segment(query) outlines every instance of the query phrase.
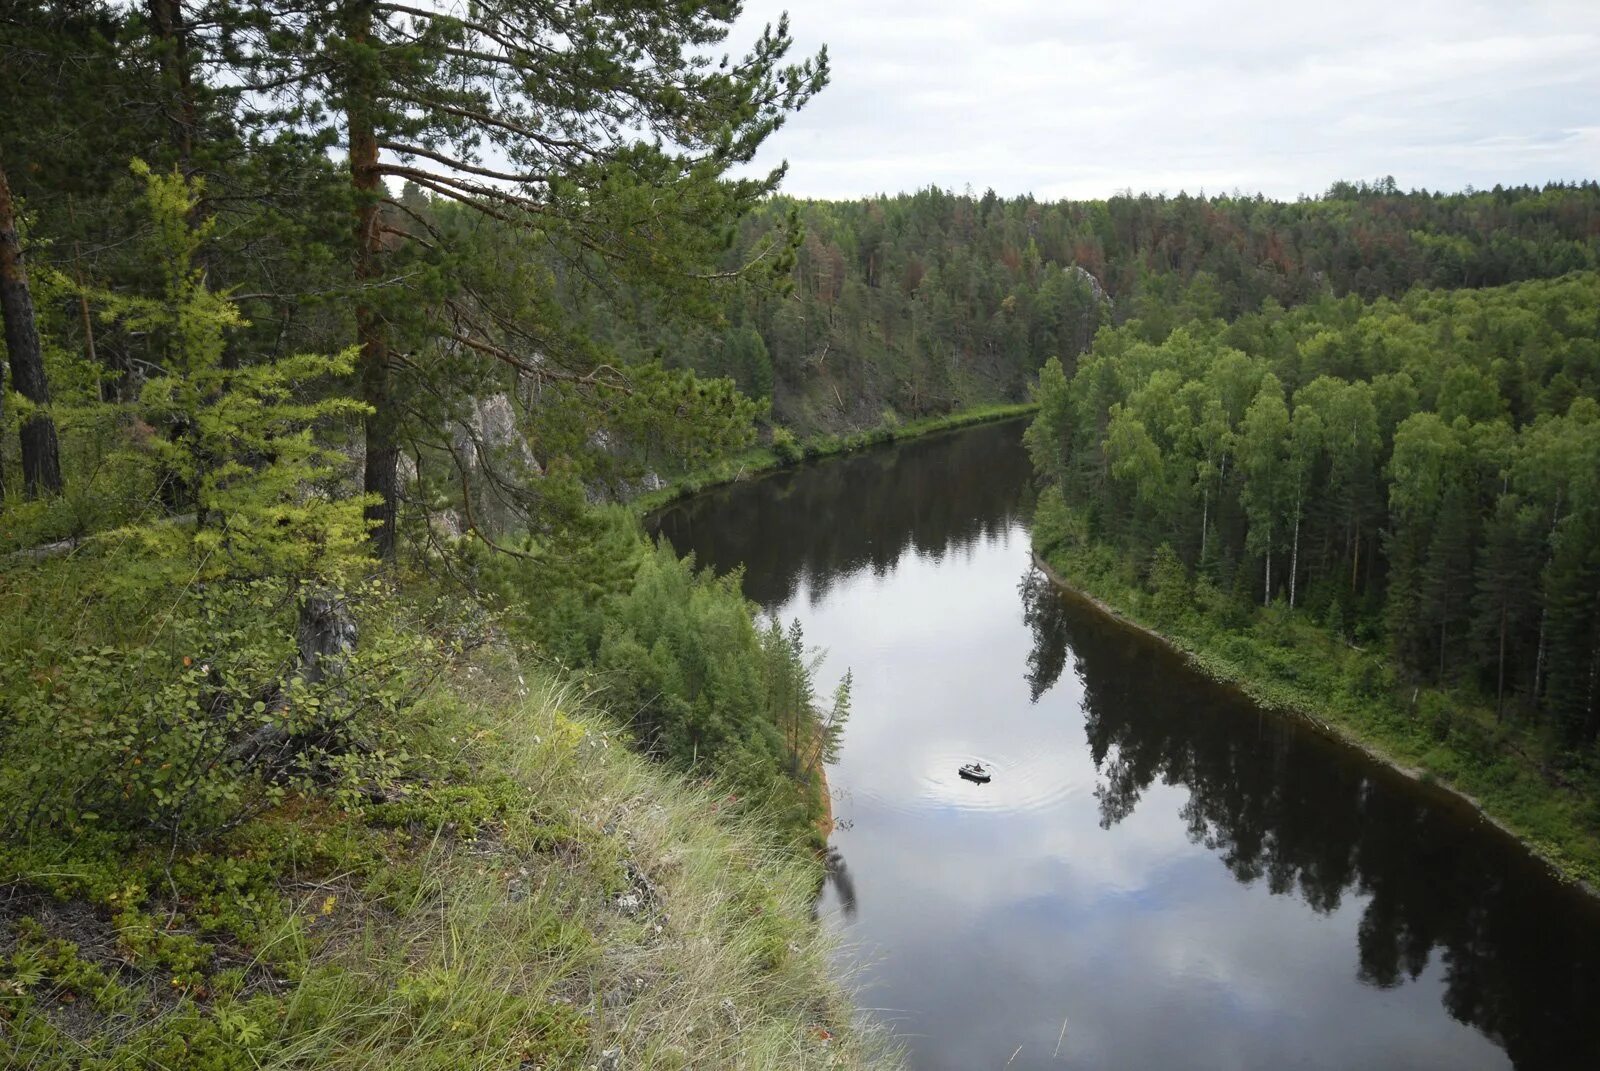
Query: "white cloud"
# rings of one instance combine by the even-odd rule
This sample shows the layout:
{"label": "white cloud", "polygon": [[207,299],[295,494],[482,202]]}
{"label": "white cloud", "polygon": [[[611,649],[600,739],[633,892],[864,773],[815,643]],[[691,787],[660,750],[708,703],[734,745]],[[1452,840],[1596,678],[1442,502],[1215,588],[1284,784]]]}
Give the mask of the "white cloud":
{"label": "white cloud", "polygon": [[1105,196],[1116,191],[1241,190],[1283,197],[1323,191],[1332,181],[1394,175],[1403,187],[1443,188],[1595,177],[1600,171],[1600,142],[1592,125],[1600,105],[1600,4],[1589,2],[1498,3],[1491,0],[1359,0],[1343,5],[1168,0],[1107,4],[948,0],[752,0],[736,41],[790,7],[798,53],[829,44],[833,84],[774,138],[762,162],[791,161],[786,190],[801,196],[850,197],[936,186],[1055,196]]}

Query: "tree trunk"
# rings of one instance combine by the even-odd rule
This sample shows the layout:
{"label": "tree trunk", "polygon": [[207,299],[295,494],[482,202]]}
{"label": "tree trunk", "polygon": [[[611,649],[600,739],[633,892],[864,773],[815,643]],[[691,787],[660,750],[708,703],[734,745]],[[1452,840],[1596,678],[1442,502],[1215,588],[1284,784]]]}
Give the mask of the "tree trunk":
{"label": "tree trunk", "polygon": [[1296,606],[1296,601],[1298,562],[1299,534],[1301,522],[1301,504],[1297,499],[1291,559],[1291,568],[1289,590],[1289,605],[1292,610]]}
{"label": "tree trunk", "polygon": [[346,671],[351,653],[357,645],[358,627],[342,597],[333,590],[314,590],[303,595],[297,618],[297,638],[300,658],[299,675],[308,684],[318,683],[328,677],[342,677]]}
{"label": "tree trunk", "polygon": [[[43,366],[42,348],[35,321],[33,305],[26,274],[12,197],[3,166],[0,162],[0,316],[4,321],[4,333],[14,388],[36,406],[49,407],[49,390]],[[30,417],[21,425],[20,436],[25,489],[29,495],[60,492],[62,486],[57,436],[53,419],[44,411]]]}
{"label": "tree trunk", "polygon": [[1586,696],[1586,715],[1585,740],[1592,745],[1600,731],[1600,597],[1597,597],[1596,608],[1595,645],[1591,653],[1590,666]]}
{"label": "tree trunk", "polygon": [[1203,490],[1202,526],[1199,562],[1199,567],[1204,568],[1207,545],[1209,506],[1209,487]]}
{"label": "tree trunk", "polygon": [[197,114],[189,58],[187,32],[183,17],[181,0],[146,0],[152,25],[160,44],[158,61],[168,98],[162,102],[171,131],[173,146],[177,154],[179,167],[185,177],[193,174],[192,162]]}
{"label": "tree trunk", "polygon": [[1450,635],[1450,588],[1445,588],[1445,596],[1441,600],[1438,609],[1438,684],[1445,684],[1445,645]]}
{"label": "tree trunk", "polygon": [[1352,595],[1356,594],[1360,558],[1361,536],[1359,523],[1356,523],[1354,533],[1352,551],[1352,563],[1350,579],[1350,590]]}
{"label": "tree trunk", "polygon": [[[1548,609],[1548,591],[1541,600],[1540,622],[1533,680],[1531,693],[1534,711],[1538,712],[1540,705],[1547,639]],[[1546,560],[1547,569],[1553,550],[1556,534],[1560,519],[1560,509],[1562,501],[1561,490],[1558,488],[1553,510],[1551,529],[1548,545],[1552,548]]]}
{"label": "tree trunk", "polygon": [[1271,583],[1271,551],[1269,547],[1265,556],[1265,590],[1263,603],[1264,607],[1270,606],[1272,590]]}
{"label": "tree trunk", "polygon": [[[356,277],[360,294],[355,310],[359,350],[358,369],[363,401],[372,409],[365,421],[365,447],[364,492],[378,497],[364,512],[371,528],[369,537],[374,555],[386,561],[395,557],[398,484],[398,421],[392,396],[388,325],[371,297],[383,274],[383,248],[380,221],[381,176],[378,170],[378,147],[371,110],[373,102],[361,92],[367,86],[357,86],[351,93],[347,114],[349,153],[352,179],[358,201],[356,229]],[[359,7],[350,38],[359,45],[370,36],[371,8]]]}
{"label": "tree trunk", "polygon": [[1540,621],[1533,678],[1531,691],[1534,712],[1538,712],[1540,705],[1547,637],[1548,606],[1541,608]]}

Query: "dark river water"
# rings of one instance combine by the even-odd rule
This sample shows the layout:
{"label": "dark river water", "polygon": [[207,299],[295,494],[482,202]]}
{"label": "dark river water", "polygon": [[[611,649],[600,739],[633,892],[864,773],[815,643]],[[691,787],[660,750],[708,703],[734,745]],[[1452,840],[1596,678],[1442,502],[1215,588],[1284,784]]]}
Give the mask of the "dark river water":
{"label": "dark river water", "polygon": [[[905,1039],[914,1069],[1173,1068],[1600,1068],[1600,913],[1467,810],[1199,676],[1159,646],[1050,588],[1029,565],[1030,474],[1017,422],[980,428],[815,465],[712,492],[667,510],[655,523],[677,548],[722,571],[744,565],[746,594],[827,649],[819,693],[847,668],[854,671],[854,710],[831,781],[840,828],[832,836],[838,873],[819,904],[825,923],[843,935],[842,968],[860,988],[860,1002]],[[965,783],[956,767],[975,756],[996,770],[991,785]]]}

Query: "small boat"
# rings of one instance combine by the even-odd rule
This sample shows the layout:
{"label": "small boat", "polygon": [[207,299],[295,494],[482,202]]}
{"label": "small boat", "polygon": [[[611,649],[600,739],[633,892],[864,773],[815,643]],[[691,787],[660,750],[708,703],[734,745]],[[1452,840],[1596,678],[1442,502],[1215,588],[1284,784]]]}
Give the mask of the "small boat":
{"label": "small boat", "polygon": [[962,778],[978,783],[988,783],[991,779],[991,774],[979,761],[963,765],[959,769],[959,773]]}

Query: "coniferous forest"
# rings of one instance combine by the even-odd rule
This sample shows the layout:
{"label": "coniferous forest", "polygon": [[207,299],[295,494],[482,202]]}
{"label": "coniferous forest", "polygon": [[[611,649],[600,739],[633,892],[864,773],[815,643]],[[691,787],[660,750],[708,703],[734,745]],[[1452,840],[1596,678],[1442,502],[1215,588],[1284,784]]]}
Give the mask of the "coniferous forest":
{"label": "coniferous forest", "polygon": [[45,0],[0,9],[0,821],[0,1065],[32,1068],[507,1067],[839,1067],[892,1066],[897,1056],[852,1010],[813,914],[831,816],[823,766],[837,757],[856,679],[848,668],[825,680],[801,624],[766,616],[740,584],[645,536],[641,507],[720,478],[1025,407],[1039,489],[1033,546],[1063,579],[1182,646],[1200,665],[1470,794],[1573,877],[1600,876],[1600,186],[1592,181],[1439,193],[1362,180],[1293,200],[1197,193],[1062,201],[938,190],[831,201],[790,197],[764,144],[830,83],[828,50],[799,55],[786,19],[750,30],[735,3],[331,0]]}
{"label": "coniferous forest", "polygon": [[735,264],[792,211],[805,226],[789,291],[753,290],[730,296],[720,327],[683,336],[655,329],[619,333],[619,345],[734,379],[751,397],[771,396],[774,417],[801,432],[844,430],[878,422],[886,411],[907,420],[990,402],[1023,400],[1044,359],[1055,355],[1070,365],[1103,326],[1139,319],[1145,337],[1156,340],[1191,319],[1231,321],[1270,302],[1286,308],[1326,297],[1398,298],[1414,288],[1482,288],[1599,267],[1600,190],[1593,183],[1446,194],[1401,191],[1386,179],[1372,184],[1335,183],[1322,197],[1285,203],[1233,196],[1117,196],[1104,201],[1051,203],[937,191],[840,203],[773,201],[746,221],[735,243]]}

